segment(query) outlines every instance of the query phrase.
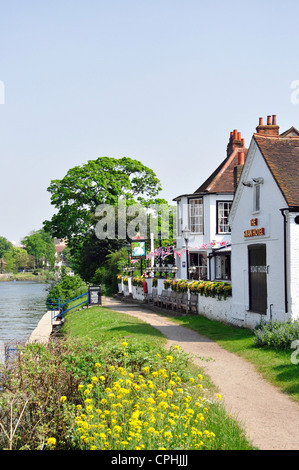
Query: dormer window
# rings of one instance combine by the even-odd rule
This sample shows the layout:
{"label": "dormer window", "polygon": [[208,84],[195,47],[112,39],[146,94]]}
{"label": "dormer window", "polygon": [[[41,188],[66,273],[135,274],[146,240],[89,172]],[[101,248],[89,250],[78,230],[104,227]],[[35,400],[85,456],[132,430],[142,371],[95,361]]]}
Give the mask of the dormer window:
{"label": "dormer window", "polygon": [[190,199],[189,202],[189,226],[192,233],[203,233],[203,202],[202,198],[198,198],[194,199]]}

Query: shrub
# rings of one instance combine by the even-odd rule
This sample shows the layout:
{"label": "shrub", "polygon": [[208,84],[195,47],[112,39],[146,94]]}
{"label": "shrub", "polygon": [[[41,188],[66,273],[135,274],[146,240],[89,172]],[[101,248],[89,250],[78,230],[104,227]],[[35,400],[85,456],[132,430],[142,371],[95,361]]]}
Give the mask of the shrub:
{"label": "shrub", "polygon": [[48,299],[54,299],[58,300],[60,298],[63,300],[68,300],[78,296],[82,294],[88,290],[87,284],[83,281],[79,275],[70,276],[68,275],[64,275],[61,280],[52,287],[49,292]]}
{"label": "shrub", "polygon": [[263,323],[256,327],[254,331],[255,335],[254,340],[254,344],[259,347],[269,346],[275,349],[291,349],[291,345],[292,341],[299,339],[299,322],[290,320],[285,322],[279,321],[271,322],[267,324]]}

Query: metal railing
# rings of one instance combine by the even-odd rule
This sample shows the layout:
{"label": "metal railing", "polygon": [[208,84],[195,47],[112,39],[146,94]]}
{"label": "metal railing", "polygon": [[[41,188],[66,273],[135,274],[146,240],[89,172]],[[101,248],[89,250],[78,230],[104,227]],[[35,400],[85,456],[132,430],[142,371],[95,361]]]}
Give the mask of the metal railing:
{"label": "metal railing", "polygon": [[[48,299],[47,302],[47,307],[48,311],[51,311],[51,323],[53,324],[54,321],[58,319],[63,321],[64,314],[77,307],[84,304],[89,304],[89,293],[88,291],[85,293],[80,295],[80,296],[67,300],[62,300],[61,298],[57,299]],[[68,307],[68,305],[75,301],[84,297],[86,296],[86,299],[70,307]]]}

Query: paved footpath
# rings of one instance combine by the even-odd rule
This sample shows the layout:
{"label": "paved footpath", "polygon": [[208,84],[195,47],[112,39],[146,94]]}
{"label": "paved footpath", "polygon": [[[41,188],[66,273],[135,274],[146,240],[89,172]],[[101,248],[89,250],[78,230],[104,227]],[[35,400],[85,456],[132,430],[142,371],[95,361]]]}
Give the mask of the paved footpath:
{"label": "paved footpath", "polygon": [[131,304],[108,298],[104,298],[104,306],[116,311],[134,316],[148,323],[159,330],[167,339],[168,347],[173,344],[178,345],[188,353],[199,356],[193,361],[199,366],[205,370],[222,395],[226,410],[236,418],[246,432],[249,439],[259,450],[299,450],[299,404],[294,402],[276,388],[264,380],[251,364],[233,354],[226,351],[211,340],[187,328],[177,325],[169,319],[137,304]]}

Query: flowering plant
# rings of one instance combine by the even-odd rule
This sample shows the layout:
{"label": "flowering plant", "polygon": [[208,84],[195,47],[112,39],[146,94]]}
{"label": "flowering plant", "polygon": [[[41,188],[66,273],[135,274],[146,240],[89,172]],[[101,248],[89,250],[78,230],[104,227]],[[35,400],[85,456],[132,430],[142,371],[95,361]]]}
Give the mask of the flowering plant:
{"label": "flowering plant", "polygon": [[133,286],[142,287],[143,283],[143,278],[140,276],[134,276],[132,279],[132,284]]}

